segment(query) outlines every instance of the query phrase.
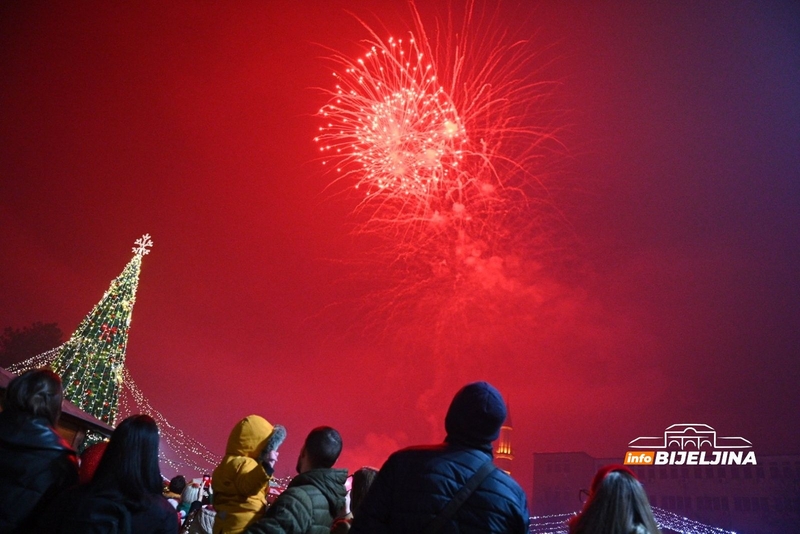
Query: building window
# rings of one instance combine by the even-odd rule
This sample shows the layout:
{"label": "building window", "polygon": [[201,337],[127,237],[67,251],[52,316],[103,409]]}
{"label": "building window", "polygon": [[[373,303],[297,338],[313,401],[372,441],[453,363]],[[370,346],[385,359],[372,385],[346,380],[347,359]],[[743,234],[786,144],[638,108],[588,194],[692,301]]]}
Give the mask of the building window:
{"label": "building window", "polygon": [[719,495],[718,496],[713,497],[712,505],[714,511],[719,511],[721,506],[720,499]]}
{"label": "building window", "polygon": [[705,470],[705,478],[708,479],[713,479],[714,477],[714,471],[713,467],[707,467]]}
{"label": "building window", "polygon": [[685,506],[687,510],[691,510],[692,509],[691,502],[691,498],[689,497],[685,497]]}
{"label": "building window", "polygon": [[676,508],[676,497],[674,496],[668,496],[668,509],[671,510],[675,510]]}
{"label": "building window", "polygon": [[751,479],[753,478],[752,467],[750,466],[745,466],[741,469],[743,469],[744,478],[747,479]]}
{"label": "building window", "polygon": [[734,498],[734,510],[737,511],[741,511],[742,509],[741,497],[737,496],[735,497]]}
{"label": "building window", "polygon": [[764,467],[762,466],[757,466],[756,469],[756,478],[760,479],[764,479],[765,478],[765,474]]}
{"label": "building window", "polygon": [[698,479],[701,478],[702,478],[702,468],[698,467],[695,467],[694,470],[694,478]]}
{"label": "building window", "polygon": [[718,471],[718,478],[722,479],[726,478],[726,474],[727,474],[725,467],[719,467],[717,473]]}
{"label": "building window", "polygon": [[672,468],[671,470],[670,477],[673,479],[677,479],[678,477],[678,468]]}
{"label": "building window", "polygon": [[783,465],[782,473],[784,478],[788,480],[792,478],[793,477],[793,473],[789,462],[784,462]]}
{"label": "building window", "polygon": [[682,496],[677,496],[676,502],[676,506],[677,510],[682,511],[683,511],[684,507],[684,500]]}
{"label": "building window", "polygon": [[731,469],[731,478],[734,479],[739,479],[740,477],[740,470],[738,466],[732,466]]}
{"label": "building window", "polygon": [[742,508],[744,512],[750,512],[751,510],[751,501],[749,497],[743,497],[742,500]]}
{"label": "building window", "polygon": [[682,468],[681,470],[682,478],[687,479],[685,478],[689,478],[689,472],[688,468]]}
{"label": "building window", "polygon": [[727,511],[729,510],[729,506],[728,497],[726,496],[722,496],[721,499],[721,506],[722,510]]}
{"label": "building window", "polygon": [[757,497],[753,497],[752,500],[752,511],[756,512],[760,511],[760,505],[759,498]]}
{"label": "building window", "polygon": [[769,512],[769,505],[768,498],[766,497],[761,497],[760,499],[762,512]]}
{"label": "building window", "polygon": [[652,506],[657,506],[657,496],[653,495],[649,496],[649,498],[651,505]]}
{"label": "building window", "polygon": [[666,469],[667,468],[662,468],[658,471],[660,472],[659,478],[661,479],[665,479],[668,477],[668,473]]}

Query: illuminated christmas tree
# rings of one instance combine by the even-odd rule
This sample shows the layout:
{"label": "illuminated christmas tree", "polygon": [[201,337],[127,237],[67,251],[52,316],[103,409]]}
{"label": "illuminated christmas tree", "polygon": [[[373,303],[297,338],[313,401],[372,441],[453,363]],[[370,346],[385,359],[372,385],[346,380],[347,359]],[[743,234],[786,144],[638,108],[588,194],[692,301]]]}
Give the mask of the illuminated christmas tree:
{"label": "illuminated christmas tree", "polygon": [[150,252],[148,248],[153,245],[148,233],[135,241],[134,256],[117,278],[113,280],[100,301],[82,321],[67,343],[61,346],[52,364],[53,370],[62,377],[65,397],[86,412],[109,424],[114,425],[118,409],[128,337],[143,256]]}

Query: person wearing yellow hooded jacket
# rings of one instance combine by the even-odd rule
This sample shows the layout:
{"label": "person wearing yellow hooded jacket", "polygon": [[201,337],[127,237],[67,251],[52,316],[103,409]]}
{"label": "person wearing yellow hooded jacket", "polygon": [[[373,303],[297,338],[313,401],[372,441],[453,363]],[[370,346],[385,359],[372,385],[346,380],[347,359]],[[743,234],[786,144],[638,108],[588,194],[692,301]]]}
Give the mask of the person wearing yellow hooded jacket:
{"label": "person wearing yellow hooded jacket", "polygon": [[263,515],[265,508],[269,481],[272,477],[278,455],[277,450],[287,436],[284,426],[271,424],[265,419],[257,415],[250,415],[241,420],[232,430],[227,443],[225,455],[220,464],[212,473],[213,504],[216,511],[213,534],[239,534]]}

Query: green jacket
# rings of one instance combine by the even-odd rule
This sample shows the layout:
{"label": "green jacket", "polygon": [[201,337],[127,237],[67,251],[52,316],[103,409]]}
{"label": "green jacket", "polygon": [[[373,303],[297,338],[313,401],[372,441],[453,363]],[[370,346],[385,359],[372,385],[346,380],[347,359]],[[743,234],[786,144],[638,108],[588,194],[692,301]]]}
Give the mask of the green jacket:
{"label": "green jacket", "polygon": [[259,520],[247,529],[246,534],[329,534],[333,520],[344,506],[346,493],[344,485],[347,477],[347,469],[315,469],[301,474],[294,478],[287,488]]}

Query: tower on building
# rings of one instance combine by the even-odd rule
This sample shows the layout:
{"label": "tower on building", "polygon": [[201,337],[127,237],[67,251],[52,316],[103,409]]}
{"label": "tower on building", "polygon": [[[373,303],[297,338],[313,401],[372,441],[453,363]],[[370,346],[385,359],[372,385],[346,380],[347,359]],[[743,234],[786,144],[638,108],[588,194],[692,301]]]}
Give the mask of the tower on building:
{"label": "tower on building", "polygon": [[509,474],[511,474],[511,464],[514,458],[511,439],[512,427],[510,405],[507,412],[507,417],[501,428],[500,434],[496,442],[494,454],[495,458],[495,464]]}

